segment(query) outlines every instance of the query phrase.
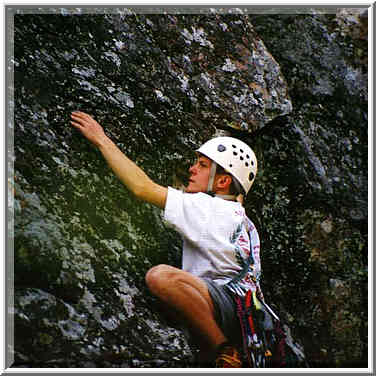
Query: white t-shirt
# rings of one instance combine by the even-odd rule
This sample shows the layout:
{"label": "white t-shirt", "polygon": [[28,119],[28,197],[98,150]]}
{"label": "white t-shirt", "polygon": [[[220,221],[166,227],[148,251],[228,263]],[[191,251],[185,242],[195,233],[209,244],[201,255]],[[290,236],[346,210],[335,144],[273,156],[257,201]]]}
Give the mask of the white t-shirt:
{"label": "white t-shirt", "polygon": [[171,224],[183,237],[183,256],[182,269],[202,278],[209,278],[222,285],[232,280],[243,268],[243,264],[248,258],[250,251],[249,233],[251,238],[253,257],[254,262],[245,275],[238,283],[243,289],[255,291],[258,285],[261,273],[260,256],[260,242],[256,228],[246,215],[243,207],[239,202],[227,201],[217,197],[212,197],[204,193],[186,193],[169,187],[164,214],[165,220]]}

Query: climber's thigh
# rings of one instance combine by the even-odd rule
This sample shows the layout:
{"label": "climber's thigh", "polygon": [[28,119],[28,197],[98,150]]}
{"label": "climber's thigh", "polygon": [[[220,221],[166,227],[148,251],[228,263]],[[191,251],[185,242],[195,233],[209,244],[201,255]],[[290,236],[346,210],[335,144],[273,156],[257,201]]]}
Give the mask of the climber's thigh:
{"label": "climber's thigh", "polygon": [[183,297],[192,303],[196,302],[196,303],[203,299],[207,302],[209,310],[214,314],[214,308],[211,297],[209,293],[208,287],[204,280],[190,273],[171,266],[162,264],[154,267],[149,270],[146,275],[146,282],[151,292],[155,295],[161,298],[167,298],[172,297],[176,298]]}

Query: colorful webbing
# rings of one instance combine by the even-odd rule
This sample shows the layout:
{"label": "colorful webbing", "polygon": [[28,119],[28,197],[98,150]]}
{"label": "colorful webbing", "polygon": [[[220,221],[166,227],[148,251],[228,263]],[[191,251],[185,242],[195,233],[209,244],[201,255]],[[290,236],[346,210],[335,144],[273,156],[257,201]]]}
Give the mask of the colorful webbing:
{"label": "colorful webbing", "polygon": [[243,355],[247,356],[248,363],[251,364],[250,353],[249,355],[248,347],[246,339],[247,338],[246,325],[246,320],[243,307],[242,300],[239,296],[235,296],[235,300],[237,305],[237,313],[241,327],[243,344]]}
{"label": "colorful webbing", "polygon": [[251,312],[251,292],[250,290],[247,292],[245,304],[246,312],[247,316],[248,314],[248,319],[251,331],[251,336],[253,337],[254,334],[256,334],[255,326],[253,320]]}

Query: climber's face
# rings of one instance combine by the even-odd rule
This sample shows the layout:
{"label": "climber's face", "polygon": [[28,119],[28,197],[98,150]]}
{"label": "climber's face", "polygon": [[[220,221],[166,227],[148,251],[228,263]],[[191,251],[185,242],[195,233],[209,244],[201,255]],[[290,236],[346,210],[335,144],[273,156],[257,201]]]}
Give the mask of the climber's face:
{"label": "climber's face", "polygon": [[205,157],[206,156],[199,155],[195,163],[191,166],[189,170],[190,174],[189,183],[186,188],[186,192],[190,193],[205,192],[207,191],[211,166],[212,162],[209,158]]}

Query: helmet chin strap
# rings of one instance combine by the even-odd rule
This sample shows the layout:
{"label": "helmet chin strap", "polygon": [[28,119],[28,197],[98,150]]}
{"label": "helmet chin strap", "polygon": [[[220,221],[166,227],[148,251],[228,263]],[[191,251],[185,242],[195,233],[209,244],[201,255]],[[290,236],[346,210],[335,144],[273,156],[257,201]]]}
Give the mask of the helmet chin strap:
{"label": "helmet chin strap", "polygon": [[213,186],[216,173],[217,167],[217,163],[213,161],[212,160],[211,167],[209,175],[209,179],[207,188],[207,192],[213,194]]}
{"label": "helmet chin strap", "polygon": [[213,191],[213,187],[215,176],[216,176],[217,164],[216,162],[212,161],[211,167],[209,175],[208,187],[207,188],[207,193],[213,196],[215,196],[221,198],[225,200],[234,201],[236,201],[237,196],[235,195],[225,195],[215,194]]}

